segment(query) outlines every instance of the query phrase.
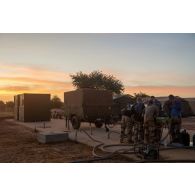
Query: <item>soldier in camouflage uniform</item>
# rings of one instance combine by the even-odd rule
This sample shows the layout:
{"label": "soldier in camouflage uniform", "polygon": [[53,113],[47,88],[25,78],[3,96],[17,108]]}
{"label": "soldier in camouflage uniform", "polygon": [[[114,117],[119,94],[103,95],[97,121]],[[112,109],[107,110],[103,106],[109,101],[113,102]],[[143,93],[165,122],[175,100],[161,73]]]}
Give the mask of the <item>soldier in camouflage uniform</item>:
{"label": "soldier in camouflage uniform", "polygon": [[173,95],[169,95],[169,100],[165,102],[165,103],[163,108],[165,112],[166,112],[170,119],[170,125],[169,129],[171,137],[171,142],[174,142],[178,137],[181,127],[182,122],[181,107],[181,99],[178,97],[174,97]]}
{"label": "soldier in camouflage uniform", "polygon": [[[154,123],[156,131],[156,136],[155,134],[156,138],[156,142],[159,142],[161,138],[162,132],[162,128],[163,124],[161,120],[155,120],[155,125]],[[160,101],[158,100],[153,96],[151,96],[150,100],[151,100],[153,104],[157,106],[158,110],[158,116],[162,115],[160,116],[162,116],[163,112],[162,111],[162,105]]]}
{"label": "soldier in camouflage uniform", "polygon": [[159,114],[159,110],[157,106],[150,100],[147,107],[146,106],[144,117],[144,127],[145,131],[144,138],[144,143],[147,144],[154,144],[158,143],[159,136],[159,132],[157,132],[156,123],[156,118]]}
{"label": "soldier in camouflage uniform", "polygon": [[143,142],[144,136],[143,119],[143,115],[145,107],[143,102],[141,98],[137,98],[137,102],[133,107],[133,111],[134,115],[133,113],[134,121],[134,141],[135,145],[137,143]]}
{"label": "soldier in camouflage uniform", "polygon": [[124,141],[124,139],[126,136],[127,135],[128,144],[129,142],[130,144],[134,141],[132,141],[133,122],[132,115],[130,110],[124,109],[122,113],[121,128],[121,135],[120,142],[123,143]]}

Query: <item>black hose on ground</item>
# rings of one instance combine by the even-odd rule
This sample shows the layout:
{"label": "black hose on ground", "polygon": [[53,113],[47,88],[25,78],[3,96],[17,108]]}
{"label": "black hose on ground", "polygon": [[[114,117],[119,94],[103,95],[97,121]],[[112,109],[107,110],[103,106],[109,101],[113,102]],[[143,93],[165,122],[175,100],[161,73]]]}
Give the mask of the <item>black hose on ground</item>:
{"label": "black hose on ground", "polygon": [[[172,160],[168,160],[164,159],[166,160],[147,160],[131,161],[127,161],[130,163],[195,163],[195,160],[189,160],[191,159],[187,160],[179,159]],[[91,159],[85,160],[87,159],[82,160],[78,160],[70,162],[71,163],[87,163],[96,162],[104,160],[112,159],[111,157],[108,157],[104,158],[97,158]]]}
{"label": "black hose on ground", "polygon": [[168,145],[168,147],[164,148],[160,148],[160,151],[171,150],[178,149],[182,149],[195,150],[195,147],[193,146],[181,146],[179,147]]}
{"label": "black hose on ground", "polygon": [[104,143],[96,139],[94,139],[90,134],[89,136],[89,132],[88,134],[85,130],[80,130],[83,132],[93,141],[99,143],[98,145],[97,143],[97,145],[93,147],[92,154],[94,157],[98,158],[102,158],[102,156],[96,154],[95,151],[97,149],[104,144]]}
{"label": "black hose on ground", "polygon": [[[76,163],[83,162],[92,162],[104,160],[111,159],[113,156],[125,154],[138,154],[134,151],[131,150],[137,145],[127,144],[108,144],[106,145],[102,142],[96,139],[95,139],[84,130],[80,130],[83,132],[93,141],[98,143],[97,145],[93,147],[92,155],[96,158],[88,160],[82,160],[72,161]],[[192,160],[156,160],[152,161],[148,160],[141,160],[139,161],[134,161],[135,163],[138,162],[142,163],[147,162],[147,163],[150,162],[195,162],[195,159],[194,161]],[[175,147],[177,146],[170,147],[170,146],[166,148],[160,148],[159,151],[171,150],[178,149],[188,149],[195,150],[195,147],[189,147],[191,146],[183,147]],[[133,148],[123,149],[119,149],[112,152],[105,150],[105,148],[113,147],[117,147],[118,146],[123,146],[128,147],[126,146],[132,147],[133,145]],[[105,155],[100,155],[96,154],[96,150],[100,148],[101,146],[102,151],[108,153]],[[161,138],[161,142],[165,140],[168,137],[169,133],[169,131],[166,136],[162,139]]]}
{"label": "black hose on ground", "polygon": [[[93,141],[99,143],[99,144],[93,147],[92,155],[96,158],[111,158],[116,155],[127,154],[133,154],[135,153],[131,151],[131,153],[128,148],[128,150],[126,149],[127,150],[123,149],[119,149],[113,152],[107,151],[102,150],[102,151],[107,153],[108,154],[100,155],[96,154],[96,150],[100,148],[102,146],[106,147],[105,146],[109,147],[114,146],[122,146],[122,144],[108,145],[106,145],[102,142],[96,139],[95,139],[84,130],[80,130],[83,132]],[[129,146],[131,145],[126,145]]]}
{"label": "black hose on ground", "polygon": [[97,162],[98,161],[111,159],[110,157],[106,157],[102,158],[104,157],[100,158],[89,159],[85,160],[87,159],[81,160],[76,160],[69,163],[88,163]]}
{"label": "black hose on ground", "polygon": [[145,160],[135,161],[135,163],[195,163],[195,160],[192,160],[188,159],[190,160],[178,159],[172,160],[168,160],[164,159],[166,160]]}
{"label": "black hose on ground", "polygon": [[[86,159],[82,160],[84,159],[78,160],[76,160],[68,163],[89,163],[101,161],[106,160],[112,159],[114,156],[110,156],[108,157],[97,158],[91,159]],[[128,161],[128,163],[136,163],[133,161]]]}

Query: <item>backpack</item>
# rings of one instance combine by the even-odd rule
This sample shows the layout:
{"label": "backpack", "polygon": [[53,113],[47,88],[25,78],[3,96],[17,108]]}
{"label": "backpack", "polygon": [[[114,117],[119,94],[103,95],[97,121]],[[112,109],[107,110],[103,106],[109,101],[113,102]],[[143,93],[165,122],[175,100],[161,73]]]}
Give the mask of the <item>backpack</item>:
{"label": "backpack", "polygon": [[140,121],[144,120],[143,119],[143,114],[145,107],[143,103],[137,103],[133,106],[132,110],[133,110],[135,120]]}
{"label": "backpack", "polygon": [[185,130],[184,130],[180,133],[179,138],[179,143],[183,144],[185,146],[190,146],[190,137],[189,133]]}

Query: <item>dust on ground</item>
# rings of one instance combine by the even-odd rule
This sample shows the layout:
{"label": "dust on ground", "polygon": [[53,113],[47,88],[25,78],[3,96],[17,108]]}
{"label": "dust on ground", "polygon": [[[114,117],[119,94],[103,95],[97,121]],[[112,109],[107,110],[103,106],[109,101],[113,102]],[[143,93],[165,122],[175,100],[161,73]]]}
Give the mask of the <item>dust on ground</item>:
{"label": "dust on ground", "polygon": [[[40,144],[36,139],[36,133],[32,129],[25,127],[17,125],[13,123],[2,120],[0,120],[0,162],[3,163],[54,163],[71,162],[77,160],[92,159],[92,148],[83,144],[78,143],[70,141],[67,141],[63,143],[51,144]],[[127,158],[116,157],[112,159],[99,161],[100,162],[128,162]]]}
{"label": "dust on ground", "polygon": [[[87,160],[92,159],[92,148],[86,145],[78,143],[71,141],[67,141],[63,143],[49,144],[39,144],[36,138],[36,133],[30,128],[21,126],[11,122],[6,121],[0,118],[0,163],[56,163],[71,162],[79,160]],[[169,160],[195,160],[195,150],[189,150],[182,149],[176,150],[160,151],[160,159]],[[192,117],[183,119],[182,123],[182,127],[188,130],[195,131],[195,117]],[[120,163],[133,162],[125,157],[118,156],[111,159],[98,161],[96,162],[109,163]]]}

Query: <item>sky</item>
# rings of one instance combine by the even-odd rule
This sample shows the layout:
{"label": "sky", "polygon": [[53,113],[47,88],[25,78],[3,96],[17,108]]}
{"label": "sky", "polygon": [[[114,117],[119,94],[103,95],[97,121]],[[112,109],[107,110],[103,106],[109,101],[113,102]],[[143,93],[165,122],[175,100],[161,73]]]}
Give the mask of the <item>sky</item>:
{"label": "sky", "polygon": [[107,74],[111,74],[122,81],[125,86],[125,93],[132,94],[142,92],[156,96],[165,96],[172,94],[184,97],[195,97],[195,34],[133,34],[128,34],[0,34],[0,100],[6,101],[13,100],[14,94],[27,93],[50,93],[58,96],[63,99],[63,92],[75,89],[71,83],[70,75],[80,71],[88,73],[94,70],[99,70]]}

